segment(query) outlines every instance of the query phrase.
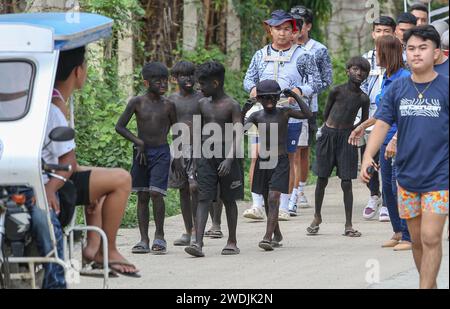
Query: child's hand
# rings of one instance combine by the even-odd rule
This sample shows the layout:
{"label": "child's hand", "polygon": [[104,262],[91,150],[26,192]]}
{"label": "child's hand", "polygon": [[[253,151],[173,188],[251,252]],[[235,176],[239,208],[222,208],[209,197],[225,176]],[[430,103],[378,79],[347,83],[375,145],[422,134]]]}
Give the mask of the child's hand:
{"label": "child's hand", "polygon": [[177,178],[184,178],[182,177],[186,176],[185,174],[185,170],[182,168],[181,159],[174,159],[172,163],[172,170],[175,174]]}
{"label": "child's hand", "polygon": [[287,88],[283,90],[282,93],[283,94],[287,97],[289,98],[290,97],[294,97],[294,92],[290,89]]}
{"label": "child's hand", "polygon": [[229,174],[231,170],[231,166],[233,161],[231,160],[233,159],[225,159],[225,160],[221,162],[218,168],[218,175],[219,177],[223,177]]}
{"label": "child's hand", "polygon": [[351,133],[348,140],[348,143],[354,146],[358,146],[359,144],[360,139],[364,136],[365,131],[363,127],[361,126],[359,126],[355,128]]}
{"label": "child's hand", "polygon": [[256,102],[256,99],[254,98],[249,98],[244,105],[243,110],[243,111],[247,111],[251,109]]}
{"label": "child's hand", "polygon": [[147,164],[147,159],[145,151],[145,147],[143,143],[141,144],[136,144],[137,153],[136,157],[136,161],[140,164],[138,165],[142,165],[146,166]]}

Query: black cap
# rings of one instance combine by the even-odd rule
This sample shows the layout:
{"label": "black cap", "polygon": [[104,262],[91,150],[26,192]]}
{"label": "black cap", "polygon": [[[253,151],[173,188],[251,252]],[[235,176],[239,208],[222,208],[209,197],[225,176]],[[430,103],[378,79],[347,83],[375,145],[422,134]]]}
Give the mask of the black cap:
{"label": "black cap", "polygon": [[296,22],[292,15],[283,10],[276,10],[271,13],[271,18],[263,22],[266,24],[272,27],[278,26],[286,22],[291,22],[293,29],[294,32],[297,31]]}
{"label": "black cap", "polygon": [[256,88],[257,96],[268,95],[280,95],[281,93],[281,89],[278,83],[274,80],[266,80],[259,82],[256,86]]}
{"label": "black cap", "polygon": [[412,14],[408,12],[404,12],[399,15],[397,19],[397,24],[404,23],[415,25],[417,25],[417,18]]}
{"label": "black cap", "polygon": [[396,24],[396,23],[394,19],[388,16],[381,16],[373,22],[374,27],[375,26],[377,25],[390,26],[395,32]]}
{"label": "black cap", "polygon": [[313,23],[313,14],[312,10],[309,9],[304,6],[300,5],[291,8],[290,12],[294,19],[295,18],[296,20],[301,19],[305,21],[305,22],[309,24]]}

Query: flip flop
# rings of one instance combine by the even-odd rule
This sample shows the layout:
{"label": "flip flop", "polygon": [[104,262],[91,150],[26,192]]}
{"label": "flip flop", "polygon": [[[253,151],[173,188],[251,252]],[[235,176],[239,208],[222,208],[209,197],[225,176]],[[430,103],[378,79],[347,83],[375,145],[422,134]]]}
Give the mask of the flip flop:
{"label": "flip flop", "polygon": [[138,243],[132,248],[132,253],[135,254],[145,254],[150,253],[150,249],[148,244],[143,241],[142,241]]}
{"label": "flip flop", "polygon": [[273,239],[270,243],[273,248],[279,248],[283,246],[284,245],[280,242],[274,240]]}
{"label": "flip flop", "polygon": [[121,275],[134,278],[141,278],[141,275],[139,275],[138,271],[132,272],[127,272],[121,271],[118,269],[114,268],[114,265],[121,265],[135,267],[134,265],[129,262],[125,260],[123,261],[110,261],[108,264],[110,269],[111,269]]}
{"label": "flip flop", "polygon": [[182,236],[178,239],[174,241],[174,246],[189,246],[191,241],[191,236],[187,234],[182,234]]}
{"label": "flip flop", "polygon": [[343,236],[352,237],[361,237],[362,235],[363,234],[356,230],[355,231],[352,227],[352,229],[348,229],[344,232]]}
{"label": "flip flop", "polygon": [[[82,269],[80,271],[80,275],[83,276],[91,277],[102,278],[104,277],[103,268],[103,264],[92,261],[89,263],[84,264]],[[110,269],[108,275],[109,278],[116,278],[120,276],[114,271]],[[101,265],[101,268],[98,267],[98,265]]]}
{"label": "flip flop", "polygon": [[[141,278],[141,275],[139,275],[138,271],[134,272],[128,272],[120,271],[119,269],[115,268],[114,269],[114,265],[121,265],[135,267],[134,265],[127,261],[126,260],[122,261],[117,261],[113,260],[108,262],[108,264],[110,271],[114,272],[117,276],[117,274],[122,274],[120,275],[136,278]],[[92,266],[94,269],[103,270],[103,264],[101,263],[94,262]]]}
{"label": "flip flop", "polygon": [[224,255],[236,255],[240,253],[240,249],[238,248],[229,248],[225,247],[224,249],[223,247],[221,254]]}
{"label": "flip flop", "polygon": [[320,228],[318,225],[316,226],[311,226],[307,227],[307,231],[308,235],[316,235],[318,232]]}
{"label": "flip flop", "polygon": [[185,252],[195,257],[204,257],[204,253],[203,253],[201,248],[200,246],[196,244],[193,244],[185,248]]}
{"label": "flip flop", "polygon": [[213,239],[218,239],[223,238],[224,235],[223,234],[220,230],[215,230],[217,231],[212,231],[211,235],[209,236]]}
{"label": "flip flop", "polygon": [[274,249],[274,248],[271,243],[272,242],[265,240],[263,240],[259,242],[258,246],[262,249],[266,251],[273,251]]}
{"label": "flip flop", "polygon": [[165,240],[159,239],[154,239],[151,249],[151,253],[155,254],[156,255],[165,255],[167,252],[167,244]]}
{"label": "flip flop", "polygon": [[216,239],[218,239],[223,237],[223,233],[219,230],[208,230],[205,234],[204,236],[206,237],[210,237]]}

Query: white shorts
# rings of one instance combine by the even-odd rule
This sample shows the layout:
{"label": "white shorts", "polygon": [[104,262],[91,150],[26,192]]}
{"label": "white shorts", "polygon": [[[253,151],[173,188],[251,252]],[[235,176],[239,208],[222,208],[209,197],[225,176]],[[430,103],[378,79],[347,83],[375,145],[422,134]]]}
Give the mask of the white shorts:
{"label": "white shorts", "polygon": [[299,147],[308,147],[309,133],[309,127],[308,122],[307,120],[303,120],[301,121],[302,125],[301,134],[299,139],[298,146]]}

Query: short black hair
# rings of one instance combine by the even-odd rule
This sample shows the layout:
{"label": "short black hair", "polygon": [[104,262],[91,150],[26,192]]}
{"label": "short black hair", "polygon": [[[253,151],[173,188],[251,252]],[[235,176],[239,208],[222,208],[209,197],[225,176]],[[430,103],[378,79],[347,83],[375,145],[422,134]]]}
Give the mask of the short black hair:
{"label": "short black hair", "polygon": [[404,12],[400,14],[397,19],[397,24],[403,23],[410,24],[414,25],[415,27],[417,24],[417,18],[412,14],[408,12]]}
{"label": "short black hair", "polygon": [[218,81],[219,81],[220,85],[224,86],[225,72],[225,68],[220,62],[214,61],[208,61],[198,66],[196,70],[196,78],[199,79],[214,79]]}
{"label": "short black hair", "polygon": [[143,79],[148,81],[152,79],[153,78],[168,78],[169,74],[169,72],[167,68],[163,63],[159,62],[148,62],[150,63],[146,63],[142,69],[142,75]]}
{"label": "short black hair", "polygon": [[429,25],[421,25],[410,29],[404,33],[404,41],[407,42],[413,36],[419,37],[425,41],[426,40],[430,40],[434,42],[436,46],[436,48],[440,48],[441,44],[441,40],[440,36],[438,32],[433,26]]}
{"label": "short black hair", "polygon": [[411,12],[415,10],[417,10],[422,11],[427,13],[428,16],[429,12],[427,6],[421,3],[417,3],[413,5],[412,5],[410,9],[410,13]]}
{"label": "short black hair", "polygon": [[56,76],[56,81],[66,81],[72,72],[76,67],[80,66],[84,63],[85,59],[85,54],[86,50],[85,46],[77,48],[60,52],[59,57]]}
{"label": "short black hair", "polygon": [[381,25],[384,26],[388,26],[392,28],[393,32],[394,32],[397,25],[395,21],[392,17],[388,16],[380,16],[380,17],[376,19],[373,23],[373,29],[375,29],[375,26]]}
{"label": "short black hair", "polygon": [[360,68],[363,71],[369,73],[371,69],[371,66],[368,60],[360,56],[356,56],[354,57],[353,57],[348,61],[346,65],[346,69],[349,70],[352,66],[356,66]]}
{"label": "short black hair", "polygon": [[191,62],[189,61],[178,61],[173,67],[171,71],[171,75],[175,77],[182,76],[187,76],[194,75],[195,73],[196,66]]}
{"label": "short black hair", "polygon": [[301,19],[295,19],[298,32],[301,32],[303,27],[304,23],[303,19],[299,18]]}

